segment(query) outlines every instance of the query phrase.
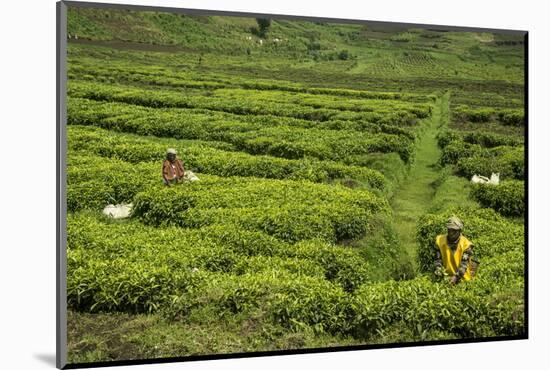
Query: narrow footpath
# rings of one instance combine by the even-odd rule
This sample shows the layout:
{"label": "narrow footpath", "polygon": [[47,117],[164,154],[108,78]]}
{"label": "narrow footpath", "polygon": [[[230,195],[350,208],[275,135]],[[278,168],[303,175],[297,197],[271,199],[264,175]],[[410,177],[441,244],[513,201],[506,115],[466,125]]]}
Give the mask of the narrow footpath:
{"label": "narrow footpath", "polygon": [[435,191],[433,184],[438,179],[439,171],[437,163],[440,156],[440,150],[437,145],[436,136],[438,132],[445,125],[448,118],[449,100],[448,93],[437,99],[431,119],[426,124],[417,143],[416,156],[413,164],[407,177],[396,191],[391,203],[394,213],[394,220],[400,243],[408,255],[416,270],[417,265],[416,254],[417,247],[415,239],[416,235],[416,224],[420,216],[427,212],[431,204]]}

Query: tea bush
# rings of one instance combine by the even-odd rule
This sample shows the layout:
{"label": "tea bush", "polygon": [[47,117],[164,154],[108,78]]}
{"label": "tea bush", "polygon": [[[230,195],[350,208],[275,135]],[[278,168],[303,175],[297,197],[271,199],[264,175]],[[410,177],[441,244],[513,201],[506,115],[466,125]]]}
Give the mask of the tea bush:
{"label": "tea bush", "polygon": [[440,158],[440,164],[443,165],[455,164],[459,162],[459,160],[473,156],[480,155],[483,150],[480,145],[474,144],[470,144],[465,142],[461,140],[455,140],[450,142],[443,148],[441,157]]}
{"label": "tea bush", "polygon": [[484,123],[492,121],[497,121],[504,125],[509,125],[520,126],[524,125],[524,113],[522,109],[498,109],[487,107],[483,107],[473,108],[462,105],[459,105],[453,111],[453,116],[454,120],[463,121],[468,121],[478,123]]}
{"label": "tea bush", "polygon": [[152,71],[151,66],[141,66],[122,60],[111,60],[109,64],[99,63],[95,60],[91,59],[78,58],[72,59],[68,66],[69,77],[75,80],[79,79],[100,82],[109,82],[114,80],[168,88],[218,89],[239,87],[245,89],[283,91],[370,99],[378,99],[382,100],[393,99],[423,102],[436,100],[433,95],[429,95],[410,93],[357,90],[346,88],[335,88],[313,87],[291,81],[259,79],[226,74],[222,75],[206,71],[197,72],[190,70],[181,71],[157,66]]}
{"label": "tea bush", "polygon": [[336,333],[344,331],[348,326],[347,313],[347,295],[341,288],[325,280],[309,277],[289,274],[278,271],[273,273],[247,274],[239,276],[221,276],[205,282],[203,286],[189,294],[185,294],[174,297],[170,305],[163,310],[164,314],[170,318],[183,320],[194,309],[202,307],[210,307],[219,315],[231,315],[260,308],[263,313],[273,322],[291,329],[297,329],[304,326],[311,326],[318,332],[329,332]]}
{"label": "tea bush", "polygon": [[136,165],[129,165],[123,161],[92,156],[70,155],[68,159],[67,182],[67,210],[71,212],[83,209],[93,209],[100,210],[108,204],[130,203],[138,192],[146,188],[156,188],[162,184],[159,166],[158,164],[141,163]]}
{"label": "tea bush", "polygon": [[483,131],[479,130],[475,131],[458,131],[446,129],[441,131],[437,135],[438,146],[443,149],[449,145],[457,141],[463,141],[468,144],[477,144],[484,148],[492,148],[500,146],[524,146],[524,141],[523,137],[512,135],[499,134],[489,131]]}
{"label": "tea bush", "polygon": [[501,146],[524,146],[524,141],[522,137],[492,133],[492,132],[475,131],[473,132],[467,132],[462,135],[462,140],[468,143],[473,144],[478,144],[486,148],[491,148]]}
{"label": "tea bush", "polygon": [[[353,329],[354,335],[368,340],[376,336],[379,331],[393,324],[398,324],[412,333],[414,338],[423,338],[433,332],[454,333],[458,338],[475,337],[483,337],[499,335],[519,335],[523,333],[524,327],[522,309],[523,295],[519,293],[522,284],[502,289],[493,284],[490,294],[481,294],[477,289],[478,280],[452,287],[445,283],[433,282],[428,277],[420,277],[412,280],[397,282],[393,281],[363,286],[355,294],[352,306],[354,320]],[[508,301],[502,301],[502,295],[505,291],[508,295]]]}
{"label": "tea bush", "polygon": [[69,126],[68,133],[70,149],[117,159],[132,163],[157,161],[159,168],[165,157],[166,148],[171,147],[176,148],[186,168],[197,172],[222,176],[245,176],[284,179],[304,179],[316,182],[324,182],[337,178],[353,178],[364,182],[370,187],[384,191],[388,185],[387,181],[380,172],[357,166],[347,166],[339,163],[309,159],[291,160],[266,156],[255,156],[244,153],[217,149],[215,144],[213,148],[202,142],[141,138],[123,134],[111,133],[101,129],[91,129],[80,126]]}
{"label": "tea bush", "polygon": [[475,174],[488,176],[492,173],[500,173],[500,179],[515,179],[522,180],[525,176],[525,155],[523,147],[510,147],[502,146],[483,151],[468,157],[463,157],[458,160],[457,165],[457,170],[459,174],[467,178],[471,178]]}
{"label": "tea bush", "polygon": [[498,112],[498,120],[504,124],[506,125],[521,126],[525,125],[525,121],[524,114],[523,110],[516,109],[514,110],[503,110]]}
{"label": "tea bush", "polygon": [[374,214],[388,212],[388,206],[386,201],[365,190],[351,190],[341,186],[328,186],[301,181],[275,180],[258,180],[250,181],[243,178],[225,178],[212,181],[204,181],[192,183],[177,187],[142,192],[134,198],[134,215],[146,223],[155,225],[170,224],[195,228],[216,224],[239,225],[246,229],[263,231],[280,239],[292,242],[319,237],[329,241],[359,237],[367,231],[368,221]]}
{"label": "tea bush", "polygon": [[413,141],[408,134],[402,135],[399,130],[387,130],[395,133],[374,133],[349,130],[340,131],[336,130],[283,125],[279,123],[270,127],[267,123],[244,120],[199,110],[148,109],[132,106],[121,107],[113,103],[91,104],[86,100],[69,101],[68,124],[93,125],[117,131],[179,139],[206,140],[220,141],[230,143],[238,150],[254,154],[267,154],[292,159],[297,159],[309,156],[324,160],[342,161],[350,155],[377,152],[397,152],[403,160],[408,161],[414,152]]}
{"label": "tea bush", "polygon": [[483,123],[481,122],[488,122],[492,119],[495,114],[495,109],[485,107],[481,108],[471,108],[464,106],[457,106],[453,111],[453,116],[455,120],[467,121]]}
{"label": "tea bush", "polygon": [[308,240],[295,244],[294,249],[288,251],[288,255],[309,260],[314,261],[324,268],[326,279],[337,283],[342,286],[344,290],[350,292],[369,280],[369,266],[365,259],[354,250],[332,246],[317,240]]}
{"label": "tea bush", "polygon": [[524,181],[518,180],[509,180],[498,183],[498,185],[490,186],[479,184],[472,186],[472,196],[484,207],[492,208],[503,215],[510,216],[523,216],[525,208]]}
{"label": "tea bush", "polygon": [[[427,117],[431,110],[430,105],[390,100],[380,100],[374,99],[366,105],[363,99],[355,103],[347,98],[336,104],[333,96],[323,99],[321,95],[314,95],[307,99],[295,99],[293,95],[289,95],[282,92],[274,92],[275,96],[270,99],[262,99],[263,93],[242,90],[229,96],[211,97],[196,95],[184,95],[167,90],[155,90],[77,81],[72,81],[68,86],[68,92],[69,96],[91,99],[101,101],[115,101],[155,108],[198,108],[244,115],[269,114],[318,121],[327,121],[340,111],[346,110],[348,112],[374,111],[387,112],[402,110],[421,118]],[[246,94],[245,99],[234,94]],[[284,96],[289,99],[280,99]]]}
{"label": "tea bush", "polygon": [[315,240],[293,245],[278,241],[260,232],[251,232],[235,227],[208,227],[199,229],[165,228],[148,227],[136,222],[113,222],[91,214],[73,214],[68,219],[68,242],[67,289],[69,308],[94,312],[105,311],[151,312],[168,303],[175,296],[193,291],[205,295],[204,284],[209,284],[219,276],[222,280],[232,279],[240,284],[239,276],[247,276],[251,274],[304,276],[317,279],[321,285],[331,281],[345,291],[352,291],[367,280],[366,261],[354,251]]}

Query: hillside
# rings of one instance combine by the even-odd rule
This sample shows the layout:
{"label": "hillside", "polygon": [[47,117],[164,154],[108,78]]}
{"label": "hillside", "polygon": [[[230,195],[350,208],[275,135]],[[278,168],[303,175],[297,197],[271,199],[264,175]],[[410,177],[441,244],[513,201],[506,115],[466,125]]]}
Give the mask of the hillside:
{"label": "hillside", "polygon": [[[258,20],[235,17],[189,16],[163,13],[70,8],[68,21],[67,158],[67,258],[68,350],[71,363],[376,344],[525,336],[524,286],[525,138],[523,47],[521,36],[273,19],[260,31]],[[460,217],[481,267],[473,280],[451,284],[452,270],[442,277],[435,274],[435,237],[446,232],[446,220],[452,215]],[[200,181],[167,181],[162,171],[168,148],[174,148],[187,171],[193,171]],[[107,204],[133,204],[130,218],[116,221],[101,212]],[[500,174],[500,185],[470,184],[474,174],[490,177],[493,172]]]}
{"label": "hillside", "polygon": [[[292,81],[302,75],[304,79],[311,79],[311,73],[344,74],[350,79],[370,77],[441,80],[449,80],[455,83],[462,80],[501,81],[523,84],[523,37],[514,35],[456,32],[433,29],[413,29],[353,24],[341,24],[273,19],[264,36],[260,37],[258,23],[252,18],[182,15],[166,13],[70,8],[69,15],[68,32],[73,42],[85,43],[89,41],[97,45],[111,46],[148,51],[184,52],[202,55],[205,61],[211,58],[209,54],[220,54],[243,58],[248,61],[243,67],[264,77],[264,72],[275,71],[280,72],[282,62],[289,71],[279,78],[289,77]],[[289,58],[293,61],[288,65]]]}

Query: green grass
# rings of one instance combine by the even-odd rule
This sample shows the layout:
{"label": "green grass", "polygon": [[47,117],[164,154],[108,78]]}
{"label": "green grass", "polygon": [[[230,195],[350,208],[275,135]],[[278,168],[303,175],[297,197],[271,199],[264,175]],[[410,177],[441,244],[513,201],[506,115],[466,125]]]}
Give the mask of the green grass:
{"label": "green grass", "polygon": [[428,211],[431,212],[440,212],[450,207],[457,206],[476,207],[478,203],[471,199],[470,192],[471,184],[467,179],[455,176],[447,169],[443,169],[438,180],[438,186],[435,193]]}
{"label": "green grass", "polygon": [[193,322],[172,322],[157,314],[147,315],[133,315],[121,313],[97,314],[82,313],[73,311],[68,311],[68,321],[69,363],[75,363],[120,360],[130,360],[244,352],[257,351],[270,351],[309,348],[320,348],[349,345],[358,345],[362,342],[352,337],[316,333],[306,327],[300,330],[292,331],[271,323],[264,318],[259,310],[256,314],[237,315],[212,321],[210,312],[204,310],[194,313]]}
{"label": "green grass", "polygon": [[417,146],[415,160],[410,169],[409,175],[402,182],[402,186],[397,189],[391,202],[394,213],[394,220],[399,240],[410,261],[416,261],[416,251],[415,230],[417,221],[429,208],[435,193],[435,187],[439,174],[438,161],[440,154],[436,138],[438,130],[444,126],[449,102],[448,92],[437,100],[431,120],[427,120]]}

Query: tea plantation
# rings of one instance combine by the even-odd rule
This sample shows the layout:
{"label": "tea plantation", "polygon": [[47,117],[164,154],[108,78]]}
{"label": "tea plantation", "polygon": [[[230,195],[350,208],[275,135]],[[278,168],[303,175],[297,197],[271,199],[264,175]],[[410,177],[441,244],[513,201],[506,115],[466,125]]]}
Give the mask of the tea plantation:
{"label": "tea plantation", "polygon": [[[183,15],[70,7],[68,27],[67,284],[69,363],[355,345],[524,335],[525,150],[523,40],[521,36],[452,31],[274,19],[263,35],[254,18]],[[474,280],[453,286],[434,275],[435,235],[445,232],[445,220],[454,214],[464,221],[464,234],[473,242],[480,267]],[[201,179],[168,187],[162,183],[161,167],[167,148],[175,148],[184,165]],[[108,204],[133,203],[132,217],[121,220],[110,219],[100,212]],[[471,185],[472,175],[488,175],[500,173],[500,185]]]}

